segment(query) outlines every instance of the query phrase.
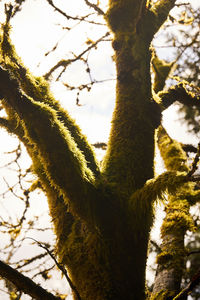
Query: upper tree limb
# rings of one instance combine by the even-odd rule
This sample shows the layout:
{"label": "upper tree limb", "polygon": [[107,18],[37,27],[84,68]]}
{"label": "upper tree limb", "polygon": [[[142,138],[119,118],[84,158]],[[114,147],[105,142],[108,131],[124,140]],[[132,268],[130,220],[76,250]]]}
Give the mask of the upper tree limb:
{"label": "upper tree limb", "polygon": [[128,32],[135,31],[137,23],[139,19],[140,18],[146,1],[144,0],[134,0],[114,1],[110,0],[109,3],[109,8],[106,14],[106,19],[109,25],[113,32],[122,31],[124,31]]}
{"label": "upper tree limb", "polygon": [[166,21],[170,11],[175,5],[176,0],[159,0],[161,1],[157,1],[152,7],[151,10],[154,14],[154,34],[156,33],[165,21]]}
{"label": "upper tree limb", "polygon": [[[151,40],[150,42],[146,37],[149,26],[145,27],[143,31],[139,32],[137,26],[140,18],[143,19],[145,1],[125,0],[127,1],[110,1],[110,6],[106,16],[108,24],[114,33],[113,47],[115,51],[115,57],[117,76],[116,101],[115,109],[113,115],[111,131],[106,155],[103,164],[103,172],[109,182],[111,182],[124,197],[129,196],[138,188],[141,188],[147,180],[153,177],[154,136],[154,131],[160,121],[160,111],[156,108],[157,104],[151,101],[151,89],[150,66],[151,54],[149,49]],[[150,111],[155,110],[155,119]],[[142,165],[146,166],[145,170]]]}
{"label": "upper tree limb", "polygon": [[79,149],[68,131],[57,118],[56,111],[46,104],[37,102],[23,94],[16,80],[12,79],[8,74],[8,72],[1,68],[0,73],[0,94],[18,115],[21,119],[26,138],[37,150],[39,156],[47,176],[50,182],[60,194],[62,194],[66,200],[70,199],[70,203],[73,210],[81,216],[88,220],[91,211],[92,201],[89,194],[94,192],[94,179],[93,174],[87,166],[84,156]]}
{"label": "upper tree limb", "polygon": [[145,1],[147,6],[143,9],[140,17],[137,24],[138,32],[142,31],[146,32],[145,36],[147,36],[145,38],[151,42],[154,36],[160,28],[165,21],[166,21],[169,14],[170,10],[174,7],[176,0],[159,0],[161,1],[157,1],[155,4],[147,5],[149,1]]}
{"label": "upper tree limb", "polygon": [[177,101],[183,104],[190,106],[199,106],[200,104],[200,92],[199,88],[196,88],[192,86],[188,83],[184,81],[178,84],[178,85],[170,87],[167,91],[162,91],[158,93],[156,97],[158,96],[159,100],[163,107],[163,110],[167,108],[172,104]]}
{"label": "upper tree limb", "polygon": [[47,104],[54,109],[57,113],[58,118],[69,131],[77,146],[84,155],[87,163],[87,167],[90,168],[95,175],[99,175],[99,167],[92,148],[78,126],[67,112],[67,111],[62,108],[58,101],[56,101],[51,92],[49,86],[48,82],[41,77],[34,77],[24,66],[17,54],[14,47],[11,42],[9,34],[10,32],[10,25],[7,23],[2,26],[3,32],[1,37],[2,41],[1,46],[0,53],[4,59],[1,62],[3,67],[11,72],[15,78],[17,78],[21,89],[29,96],[38,102]]}

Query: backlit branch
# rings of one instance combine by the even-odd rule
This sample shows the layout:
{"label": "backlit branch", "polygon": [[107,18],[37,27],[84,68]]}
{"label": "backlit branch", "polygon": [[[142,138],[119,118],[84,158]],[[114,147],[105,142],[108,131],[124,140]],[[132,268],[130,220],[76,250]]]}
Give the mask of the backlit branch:
{"label": "backlit branch", "polygon": [[160,99],[164,109],[168,108],[170,105],[177,101],[186,105],[191,106],[200,106],[200,89],[197,87],[195,87],[184,81],[175,86],[173,86],[166,91],[162,91],[157,94]]}
{"label": "backlit branch", "polygon": [[39,300],[43,299],[50,300],[61,300],[61,298],[55,296],[44,289],[40,286],[35,283],[29,278],[20,273],[16,270],[4,263],[5,262],[0,261],[0,275],[4,278],[8,280],[13,284],[14,284],[19,291],[23,291],[24,293],[29,295],[35,299]]}
{"label": "backlit branch", "polygon": [[[34,77],[23,65],[20,59],[16,54],[15,49],[10,40],[9,36],[10,24],[3,26],[3,33],[4,41],[5,45],[9,45],[9,47],[3,48],[2,52],[6,59],[6,64],[2,65],[12,73],[13,77],[17,78],[20,83],[20,87],[23,91],[27,95],[39,103],[44,102],[54,109],[58,114],[58,118],[62,123],[67,130],[69,130],[72,137],[80,150],[84,154],[86,161],[87,165],[95,174],[99,173],[99,167],[92,149],[87,140],[85,136],[81,133],[80,128],[76,125],[74,121],[69,115],[66,110],[62,108],[58,101],[55,100],[50,91],[48,83],[41,77]],[[9,104],[4,102],[4,107],[9,117],[9,132],[14,133],[24,142],[25,140],[24,136],[24,131],[21,124],[17,122],[15,113],[13,109]],[[0,92],[0,98],[4,98],[3,97]],[[1,121],[5,124],[4,120]],[[15,64],[12,64],[14,60]]]}
{"label": "backlit branch", "polygon": [[33,239],[40,247],[46,250],[49,255],[53,260],[58,268],[62,273],[65,277],[69,284],[71,288],[74,292],[77,298],[77,300],[81,300],[80,294],[79,293],[77,289],[74,285],[69,276],[68,275],[67,271],[64,266],[59,263],[58,262],[57,260],[50,250],[43,244]]}
{"label": "backlit branch", "polygon": [[105,14],[102,9],[101,10],[99,6],[94,4],[87,0],[85,0],[85,2],[88,6],[92,8],[100,15],[105,15]]}
{"label": "backlit branch", "polygon": [[154,30],[154,34],[157,32],[162,25],[167,19],[170,11],[175,5],[176,0],[160,0],[155,3],[150,10],[150,11],[154,13],[154,17],[155,17],[153,26]]}
{"label": "backlit branch", "polygon": [[93,14],[88,14],[84,16],[80,17],[76,16],[71,16],[67,14],[62,10],[56,6],[55,5],[53,1],[52,0],[48,0],[46,1],[50,4],[49,5],[53,7],[55,11],[56,11],[69,20],[78,21],[83,21],[89,23],[99,25],[103,25],[99,23],[94,21],[87,20],[88,17],[92,15]]}

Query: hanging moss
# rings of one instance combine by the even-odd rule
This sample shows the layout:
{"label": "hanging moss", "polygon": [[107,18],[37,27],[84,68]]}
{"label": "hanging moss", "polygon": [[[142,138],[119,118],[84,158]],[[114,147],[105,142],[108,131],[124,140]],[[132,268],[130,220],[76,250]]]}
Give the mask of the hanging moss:
{"label": "hanging moss", "polygon": [[166,81],[170,74],[174,69],[175,64],[174,63],[174,62],[169,63],[163,60],[159,59],[157,55],[154,53],[152,60],[152,64],[154,72],[153,90],[157,93],[160,91],[162,91],[165,85]]}
{"label": "hanging moss", "polygon": [[170,171],[164,173],[153,179],[148,181],[147,182],[144,186],[144,187],[138,190],[131,196],[130,201],[134,203],[134,199],[141,199],[141,205],[142,205],[147,202],[144,200],[150,198],[152,202],[153,201],[158,200],[165,200],[165,193],[167,192],[171,194],[172,194],[176,193],[179,188],[185,183],[186,179],[186,173],[182,172],[174,172]]}
{"label": "hanging moss", "polygon": [[157,134],[159,148],[165,164],[167,170],[185,171],[189,171],[189,167],[187,165],[187,158],[186,154],[182,149],[180,143],[177,142],[169,137],[163,127],[159,127]]}
{"label": "hanging moss", "polygon": [[89,144],[85,136],[81,132],[80,128],[76,125],[74,120],[70,117],[66,110],[62,108],[58,101],[56,101],[51,92],[48,82],[42,77],[34,77],[29,71],[23,64],[20,59],[16,53],[15,49],[11,42],[10,37],[10,27],[7,23],[3,28],[3,34],[2,41],[0,49],[0,55],[2,52],[3,60],[3,65],[10,70],[14,77],[18,79],[21,88],[25,93],[36,101],[47,104],[53,108],[56,112],[58,118],[69,131],[76,143],[81,152],[83,152],[85,156],[87,162],[87,166],[97,175],[99,174],[99,168],[94,152],[92,148]]}

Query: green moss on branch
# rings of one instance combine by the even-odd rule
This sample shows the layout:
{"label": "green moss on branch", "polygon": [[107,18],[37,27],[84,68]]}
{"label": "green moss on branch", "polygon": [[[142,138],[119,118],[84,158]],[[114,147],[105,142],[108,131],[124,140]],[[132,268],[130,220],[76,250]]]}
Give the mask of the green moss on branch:
{"label": "green moss on branch", "polygon": [[42,77],[34,77],[29,71],[23,64],[21,60],[16,53],[15,49],[11,42],[10,37],[10,28],[9,24],[2,25],[2,35],[0,35],[1,40],[0,53],[0,57],[2,57],[1,64],[13,74],[11,75],[18,79],[18,81],[22,90],[35,101],[47,104],[55,110],[57,114],[58,120],[62,122],[64,126],[69,130],[72,137],[76,143],[78,148],[84,155],[87,163],[87,167],[90,168],[95,175],[99,175],[99,167],[94,152],[92,148],[89,144],[85,136],[82,134],[80,129],[73,119],[70,116],[67,111],[62,108],[58,101],[56,101],[51,92],[48,82]]}

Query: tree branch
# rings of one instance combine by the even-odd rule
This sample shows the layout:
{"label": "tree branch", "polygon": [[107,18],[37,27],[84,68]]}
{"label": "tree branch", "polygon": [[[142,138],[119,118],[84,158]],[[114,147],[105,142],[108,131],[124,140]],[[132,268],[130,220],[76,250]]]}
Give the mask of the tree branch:
{"label": "tree branch", "polygon": [[[7,62],[4,66],[9,69],[15,78],[17,78],[20,83],[20,88],[29,96],[39,103],[44,102],[57,111],[58,118],[63,124],[70,132],[72,137],[80,150],[84,155],[88,166],[95,175],[99,174],[99,167],[94,153],[92,148],[88,142],[86,138],[81,132],[80,128],[78,127],[74,121],[67,112],[67,111],[62,108],[58,101],[55,100],[51,93],[49,88],[49,84],[41,77],[34,77],[23,65],[20,59],[17,55],[9,37],[9,32],[10,28],[8,24],[3,27],[4,44],[10,46],[2,49],[2,55],[6,57]],[[10,123],[14,128],[13,132],[18,135],[20,129],[20,123],[15,121],[16,117],[14,113],[12,113],[12,108],[6,103],[6,111],[8,114]],[[24,132],[20,137],[20,138],[24,137]],[[14,60],[15,64],[12,64]]]}
{"label": "tree branch", "polygon": [[10,123],[6,118],[0,117],[0,127],[2,127],[6,129],[9,133],[12,132],[11,128],[10,127]]}
{"label": "tree branch", "polygon": [[23,126],[29,143],[33,144],[38,153],[40,159],[43,165],[48,178],[53,187],[62,194],[66,202],[71,201],[71,206],[78,215],[84,217],[88,222],[88,217],[91,216],[90,205],[95,205],[87,203],[91,200],[88,196],[94,189],[93,183],[94,179],[92,172],[88,167],[84,156],[78,148],[71,136],[69,131],[62,124],[57,117],[57,112],[46,104],[36,102],[22,92],[17,81],[9,76],[8,72],[1,68],[0,71],[0,92],[9,104],[17,113],[20,119],[23,120]]}
{"label": "tree branch", "polygon": [[160,99],[164,109],[168,108],[170,105],[177,101],[183,104],[190,106],[200,106],[200,89],[192,86],[188,83],[184,81],[178,84],[178,85],[170,87],[167,91],[163,91],[158,93],[157,95]]}
{"label": "tree branch", "polygon": [[150,11],[154,13],[155,19],[154,17],[154,22],[153,26],[154,30],[154,34],[156,33],[165,21],[166,21],[170,11],[175,5],[176,0],[159,0],[161,1],[156,1],[156,3],[154,4],[150,10]]}
{"label": "tree branch", "polygon": [[69,276],[68,275],[67,271],[64,266],[59,263],[58,262],[55,257],[52,253],[46,246],[39,242],[34,239],[30,238],[33,240],[42,248],[46,250],[49,255],[53,260],[58,268],[62,273],[64,275],[72,290],[75,294],[77,298],[77,300],[81,300],[80,294],[79,293],[77,289],[74,285]]}
{"label": "tree branch", "polygon": [[92,14],[88,14],[86,15],[81,17],[75,16],[76,17],[72,16],[71,16],[67,14],[62,10],[56,6],[55,5],[52,0],[47,0],[47,2],[48,2],[50,6],[52,6],[55,10],[56,11],[69,20],[80,21],[80,22],[82,21],[98,25],[102,25],[103,24],[95,23],[97,22],[87,20],[87,18]]}
{"label": "tree branch", "polygon": [[24,293],[29,295],[35,299],[42,300],[40,299],[49,300],[61,300],[61,298],[55,296],[44,289],[35,283],[29,278],[23,275],[22,274],[6,264],[4,262],[0,261],[0,275],[4,278],[8,280],[16,286],[16,287],[19,291],[23,291]]}
{"label": "tree branch", "polygon": [[123,1],[110,1],[109,9],[108,10],[106,14],[106,19],[112,31],[115,33],[118,31],[127,32],[135,32],[138,21],[141,19],[143,13],[143,9],[146,1],[142,0],[125,0]]}
{"label": "tree branch", "polygon": [[88,48],[83,51],[78,55],[71,59],[65,60],[64,59],[60,61],[47,72],[44,76],[45,79],[49,79],[49,78],[54,71],[60,67],[63,67],[63,69],[58,78],[56,79],[59,79],[62,74],[70,64],[76,61],[80,60],[81,57],[93,48],[95,48],[99,42],[103,41],[105,37],[107,37],[109,34],[109,32],[105,32],[107,33],[105,34],[101,37],[95,42],[91,44]]}
{"label": "tree branch", "polygon": [[88,6],[92,8],[100,15],[105,15],[105,14],[102,9],[101,10],[99,6],[92,3],[87,0],[85,0],[85,2]]}
{"label": "tree branch", "polygon": [[182,144],[182,148],[186,153],[190,152],[193,153],[197,153],[197,147],[194,146],[190,144]]}
{"label": "tree branch", "polygon": [[168,193],[168,201],[165,210],[166,214],[161,227],[161,236],[162,240],[161,247],[161,251],[157,257],[157,262],[158,264],[151,299],[155,299],[157,294],[161,298],[165,299],[169,298],[172,299],[180,290],[181,279],[182,277],[184,265],[184,259],[186,255],[184,247],[184,237],[187,230],[192,230],[194,227],[193,220],[190,214],[190,202],[186,200],[188,196],[193,195],[193,184],[189,183],[190,179],[187,174],[191,174],[188,166],[187,157],[180,144],[174,140],[170,138],[164,128],[160,126],[157,134],[158,142],[158,147],[166,168],[168,171],[177,172],[185,172],[185,177],[182,185],[177,186],[175,193]]}

